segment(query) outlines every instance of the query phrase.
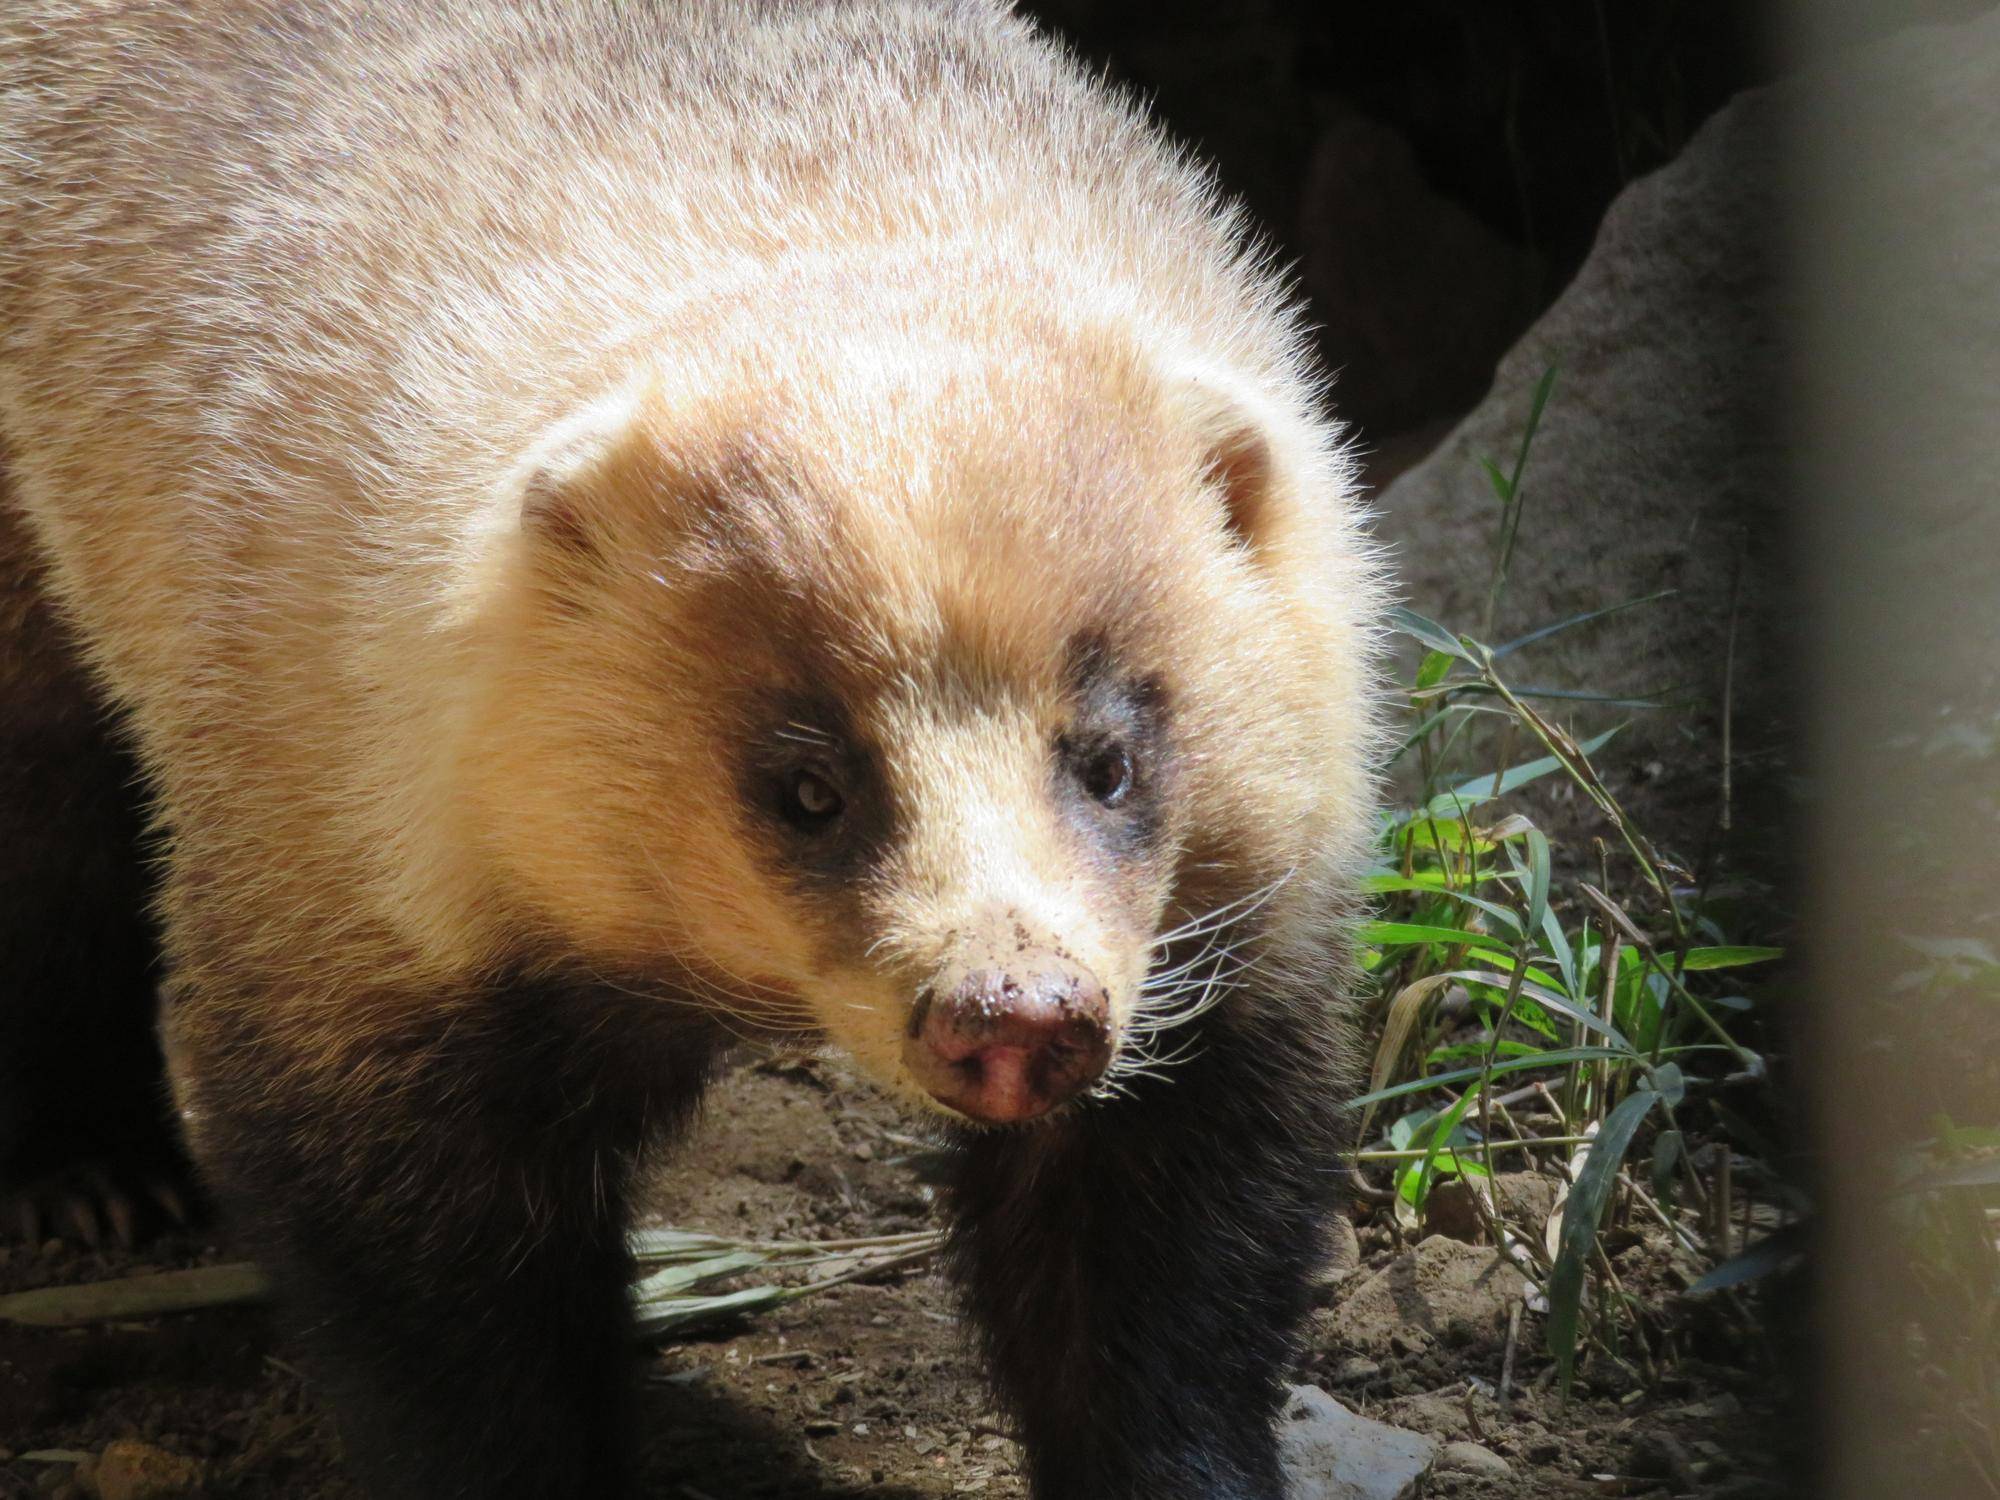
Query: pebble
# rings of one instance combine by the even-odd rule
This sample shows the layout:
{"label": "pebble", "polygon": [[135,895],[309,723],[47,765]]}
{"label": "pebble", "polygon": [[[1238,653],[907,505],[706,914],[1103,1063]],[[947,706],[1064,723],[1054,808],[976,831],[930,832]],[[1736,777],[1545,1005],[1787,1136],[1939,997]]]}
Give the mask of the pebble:
{"label": "pebble", "polygon": [[1461,1440],[1448,1443],[1442,1448],[1435,1466],[1440,1471],[1499,1476],[1511,1473],[1511,1465],[1503,1457],[1476,1443]]}
{"label": "pebble", "polygon": [[1655,1430],[1637,1433],[1633,1442],[1629,1462],[1632,1472],[1645,1477],[1671,1478],[1680,1487],[1691,1488],[1699,1479],[1694,1462],[1685,1445],[1673,1433]]}
{"label": "pebble", "polygon": [[175,1500],[198,1493],[203,1481],[202,1466],[198,1462],[138,1441],[120,1440],[107,1445],[96,1463],[95,1476],[98,1500]]}
{"label": "pebble", "polygon": [[1356,1356],[1343,1360],[1333,1371],[1331,1377],[1334,1383],[1343,1386],[1361,1385],[1380,1378],[1382,1374],[1382,1366],[1375,1361],[1364,1357]]}

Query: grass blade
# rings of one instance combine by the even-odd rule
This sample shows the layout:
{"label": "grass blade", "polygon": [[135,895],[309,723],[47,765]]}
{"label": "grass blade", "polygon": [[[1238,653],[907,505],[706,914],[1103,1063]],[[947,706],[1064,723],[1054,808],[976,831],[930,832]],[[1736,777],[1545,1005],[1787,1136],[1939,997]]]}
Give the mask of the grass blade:
{"label": "grass blade", "polygon": [[1488,1074],[1496,1075],[1532,1068],[1557,1068],[1572,1062],[1601,1061],[1630,1061],[1632,1055],[1628,1049],[1588,1046],[1539,1052],[1527,1057],[1495,1062],[1490,1068],[1476,1067],[1456,1070],[1384,1088],[1378,1088],[1352,1101],[1352,1105],[1366,1107],[1410,1094],[1480,1078]]}
{"label": "grass blade", "polygon": [[1539,628],[1491,649],[1491,658],[1498,660],[1520,649],[1570,629],[1650,603],[1673,597],[1679,591],[1672,589],[1665,589],[1619,603],[1580,613]]}
{"label": "grass blade", "polygon": [[1630,1144],[1641,1122],[1660,1096],[1648,1089],[1631,1094],[1607,1115],[1563,1207],[1559,1247],[1548,1283],[1547,1344],[1559,1367],[1562,1390],[1567,1394],[1572,1382],[1585,1274],[1602,1218]]}

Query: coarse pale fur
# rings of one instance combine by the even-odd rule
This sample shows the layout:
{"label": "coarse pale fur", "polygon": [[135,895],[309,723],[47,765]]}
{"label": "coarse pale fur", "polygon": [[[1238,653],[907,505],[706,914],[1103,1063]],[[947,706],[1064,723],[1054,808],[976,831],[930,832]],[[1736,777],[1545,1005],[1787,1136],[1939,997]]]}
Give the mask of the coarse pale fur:
{"label": "coarse pale fur", "polygon": [[[1206,176],[1018,19],[991,5],[455,4],[445,27],[416,5],[104,2],[15,5],[0,23],[0,418],[15,490],[104,683],[129,715],[171,845],[165,901],[183,1089],[272,1087],[226,1059],[253,1033],[300,1094],[337,1093],[372,1068],[368,1039],[407,1009],[519,964],[562,963],[715,1005],[762,1029],[828,1032],[892,1084],[909,991],[969,908],[1026,912],[1097,966],[1129,1019],[1155,930],[1267,886],[1266,962],[1323,1005],[1330,932],[1366,832],[1375,567],[1286,293]],[[797,668],[801,632],[856,692],[863,736],[886,751],[907,831],[869,901],[837,921],[754,856],[732,782],[733,692]],[[1168,873],[1131,890],[1096,874],[1039,806],[1062,644],[1093,631],[1169,679],[1179,756]],[[577,535],[614,564],[579,613]]]}

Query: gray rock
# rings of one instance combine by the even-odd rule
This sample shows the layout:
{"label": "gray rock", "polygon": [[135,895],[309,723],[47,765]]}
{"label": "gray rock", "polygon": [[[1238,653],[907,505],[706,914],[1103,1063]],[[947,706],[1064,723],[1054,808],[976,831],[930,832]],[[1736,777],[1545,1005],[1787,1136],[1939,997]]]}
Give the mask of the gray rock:
{"label": "gray rock", "polygon": [[1467,1441],[1455,1441],[1445,1445],[1438,1457],[1435,1467],[1440,1471],[1496,1476],[1511,1474],[1511,1466],[1505,1458],[1478,1444]]}
{"label": "gray rock", "polygon": [[1281,1460],[1286,1478],[1288,1500],[1403,1500],[1412,1495],[1437,1456],[1437,1445],[1425,1437],[1356,1415],[1316,1387],[1295,1387],[1280,1422]]}
{"label": "gray rock", "polygon": [[[1488,395],[1430,456],[1390,485],[1380,498],[1380,534],[1397,546],[1409,604],[1454,629],[1480,634],[1500,512],[1481,459],[1511,468],[1537,384],[1551,364],[1560,372],[1525,471],[1523,517],[1502,605],[1488,634],[1496,644],[1563,618],[1671,588],[1678,597],[1552,637],[1507,662],[1511,676],[1527,685],[1635,696],[1683,687],[1712,721],[1717,717],[1739,556],[1745,563],[1736,681],[1753,683],[1770,647],[1766,607],[1775,615],[1777,508],[1786,466],[1773,405],[1781,388],[1779,196],[1782,120],[1774,90],[1744,94],[1705,124],[1677,161],[1628,187],[1610,208],[1588,260],[1566,291],[1500,362]],[[1686,713],[1640,715],[1617,754],[1636,760],[1687,720]],[[1738,730],[1752,706],[1737,692]]]}

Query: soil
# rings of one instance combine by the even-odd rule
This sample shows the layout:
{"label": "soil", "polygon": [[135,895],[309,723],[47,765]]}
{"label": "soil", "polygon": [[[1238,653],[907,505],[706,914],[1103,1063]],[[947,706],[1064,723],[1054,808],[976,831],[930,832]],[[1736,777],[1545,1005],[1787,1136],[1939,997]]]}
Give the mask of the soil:
{"label": "soil", "polygon": [[[916,1269],[829,1290],[715,1336],[660,1349],[647,1360],[644,1404],[652,1493],[666,1500],[988,1497],[1025,1497],[1005,1419],[992,1410],[948,1292],[932,1273]],[[1775,1494],[1770,1383],[1754,1350],[1721,1348],[1698,1314],[1681,1318],[1676,1358],[1650,1384],[1637,1373],[1593,1366],[1566,1404],[1546,1377],[1538,1317],[1522,1319],[1511,1403],[1503,1410],[1497,1393],[1507,1346],[1504,1325],[1456,1318],[1441,1330],[1345,1327],[1341,1302],[1375,1271],[1411,1256],[1391,1224],[1366,1222],[1358,1235],[1358,1264],[1336,1272],[1297,1379],[1320,1385],[1360,1412],[1447,1440],[1472,1440],[1507,1461],[1507,1473],[1433,1472],[1423,1493],[1508,1500],[1571,1494],[1740,1497]],[[75,1331],[0,1325],[0,1497],[76,1494],[69,1464],[29,1456],[49,1450],[94,1453],[131,1438],[204,1462],[212,1496],[355,1500],[329,1419],[259,1308],[233,1308]],[[703,1130],[663,1173],[651,1207],[657,1221],[742,1238],[841,1238],[925,1227],[930,1197],[918,1174],[923,1146],[894,1107],[838,1063],[745,1066],[716,1089]],[[233,1259],[225,1236],[163,1239],[137,1254],[49,1245],[0,1249],[0,1293]],[[1644,1284],[1644,1245],[1620,1259],[1628,1289]]]}

